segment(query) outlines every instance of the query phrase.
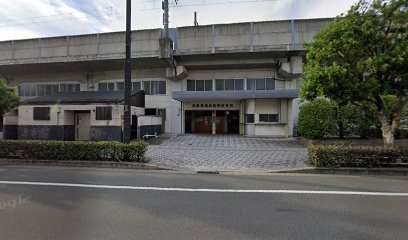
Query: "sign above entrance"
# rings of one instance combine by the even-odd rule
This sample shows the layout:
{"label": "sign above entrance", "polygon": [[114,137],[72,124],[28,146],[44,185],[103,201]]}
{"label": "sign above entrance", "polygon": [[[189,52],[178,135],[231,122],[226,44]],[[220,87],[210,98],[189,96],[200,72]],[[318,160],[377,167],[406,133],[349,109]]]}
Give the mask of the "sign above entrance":
{"label": "sign above entrance", "polygon": [[234,106],[234,104],[221,104],[217,103],[219,104],[192,104],[192,107],[195,108],[229,108],[227,107],[233,108]]}
{"label": "sign above entrance", "polygon": [[239,110],[240,108],[240,102],[231,101],[217,102],[210,102],[206,101],[208,102],[192,102],[184,103],[184,109],[199,110]]}

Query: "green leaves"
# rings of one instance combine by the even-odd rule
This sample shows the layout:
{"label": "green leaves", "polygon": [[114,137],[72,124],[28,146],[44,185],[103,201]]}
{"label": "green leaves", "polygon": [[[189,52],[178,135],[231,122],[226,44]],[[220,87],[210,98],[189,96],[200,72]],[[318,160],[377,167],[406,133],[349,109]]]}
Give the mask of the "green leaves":
{"label": "green leaves", "polygon": [[320,139],[327,136],[335,135],[336,131],[334,105],[325,99],[317,99],[313,101],[305,104],[301,106],[299,114],[298,119],[297,129],[300,134],[308,138]]}
{"label": "green leaves", "polygon": [[389,167],[398,162],[408,163],[408,147],[394,148],[368,147],[335,146],[312,145],[308,147],[308,154],[311,165],[318,167],[330,167],[334,168],[341,167],[383,167],[385,166]]}
{"label": "green leaves", "polygon": [[[407,81],[407,65],[408,48],[407,35],[408,17],[406,8],[408,4],[406,0],[392,0],[384,6],[384,1],[376,1],[371,5],[364,1],[353,7],[345,16],[338,19],[324,28],[317,34],[312,42],[306,45],[307,52],[307,63],[305,67],[305,83],[301,90],[303,98],[308,99],[318,94],[326,96],[335,101],[349,101],[353,99],[357,101],[369,100],[373,99],[373,95],[396,94],[404,92],[396,89],[403,87],[406,92],[408,86],[394,85],[395,79],[400,78],[405,82]],[[374,87],[375,89],[367,94],[361,94],[355,89],[368,90]],[[352,96],[344,96],[338,92],[344,93],[345,87]],[[315,87],[314,91],[309,87]],[[367,81],[369,75],[371,78]],[[405,20],[402,16],[406,16]]]}
{"label": "green leaves", "polygon": [[0,80],[0,114],[2,115],[8,111],[19,103],[20,99],[15,93],[9,90],[6,86],[3,81]]}
{"label": "green leaves", "polygon": [[38,159],[49,160],[77,160],[100,161],[131,161],[146,162],[146,154],[148,144],[143,141],[137,143],[127,144],[116,142],[83,142],[61,141],[45,141],[23,140],[2,140],[0,143],[0,158]]}
{"label": "green leaves", "polygon": [[346,15],[339,17],[316,34],[312,42],[306,44],[307,56],[307,62],[304,69],[305,79],[301,86],[300,95],[302,99],[311,100],[320,96],[326,97],[340,105],[346,105],[350,103],[359,105],[374,104],[377,108],[377,113],[384,112],[384,104],[380,101],[382,95],[395,95],[402,105],[408,97],[408,6],[408,0],[374,0],[371,5],[368,0],[362,0],[357,4],[353,6]]}

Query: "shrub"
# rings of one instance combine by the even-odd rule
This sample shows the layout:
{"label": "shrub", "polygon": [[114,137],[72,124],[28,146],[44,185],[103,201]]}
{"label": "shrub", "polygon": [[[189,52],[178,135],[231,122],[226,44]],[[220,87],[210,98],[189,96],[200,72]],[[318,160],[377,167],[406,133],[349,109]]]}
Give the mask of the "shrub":
{"label": "shrub", "polygon": [[357,107],[353,105],[349,104],[344,106],[339,107],[335,107],[336,113],[337,131],[338,137],[343,138],[354,135],[358,135],[362,134],[360,132],[363,128],[364,123],[363,120],[363,114],[361,110]]}
{"label": "shrub", "polygon": [[334,104],[325,99],[316,99],[312,101],[304,104],[300,108],[298,119],[297,129],[300,134],[308,138],[321,139],[326,136],[328,136],[336,134],[336,124],[334,108]]}
{"label": "shrub", "polygon": [[0,158],[38,159],[55,160],[87,160],[94,161],[98,160],[107,161],[145,161],[146,159],[145,154],[147,150],[147,144],[143,141],[136,143],[129,144],[129,145],[117,142],[82,142],[60,141],[48,141],[26,140],[2,140],[0,143]]}
{"label": "shrub", "polygon": [[401,162],[408,163],[408,147],[394,148],[372,147],[360,147],[338,146],[311,145],[308,149],[309,158],[311,165],[318,167],[379,167]]}

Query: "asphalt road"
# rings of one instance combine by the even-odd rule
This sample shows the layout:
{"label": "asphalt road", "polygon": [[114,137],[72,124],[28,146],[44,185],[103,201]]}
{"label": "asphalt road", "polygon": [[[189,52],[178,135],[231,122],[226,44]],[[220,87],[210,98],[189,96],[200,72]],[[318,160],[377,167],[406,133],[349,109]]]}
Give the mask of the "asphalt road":
{"label": "asphalt road", "polygon": [[164,172],[145,172],[120,170],[29,167],[0,167],[0,239],[10,240],[19,239],[99,239],[194,239],[331,239],[408,239],[408,177],[308,175],[210,175]]}

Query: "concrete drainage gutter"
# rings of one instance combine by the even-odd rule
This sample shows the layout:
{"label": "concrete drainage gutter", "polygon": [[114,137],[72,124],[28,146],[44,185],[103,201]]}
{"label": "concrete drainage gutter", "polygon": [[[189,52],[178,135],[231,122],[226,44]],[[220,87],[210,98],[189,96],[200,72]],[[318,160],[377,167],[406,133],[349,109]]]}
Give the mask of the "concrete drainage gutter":
{"label": "concrete drainage gutter", "polygon": [[320,168],[310,167],[293,169],[277,170],[256,171],[235,169],[225,170],[220,169],[216,170],[200,169],[180,169],[161,166],[147,163],[129,162],[119,162],[97,161],[80,161],[58,160],[38,160],[16,159],[0,159],[0,166],[14,166],[18,165],[49,166],[72,167],[83,167],[106,168],[128,169],[151,170],[169,170],[183,172],[194,172],[198,174],[213,174],[215,175],[222,174],[284,174],[288,173],[295,174],[327,174],[350,175],[375,175],[398,176],[408,176],[408,167],[392,168]]}
{"label": "concrete drainage gutter", "polygon": [[408,168],[317,168],[312,167],[308,168],[296,169],[283,170],[271,171],[268,173],[289,173],[310,174],[328,174],[351,175],[376,175],[399,176],[408,176]]}
{"label": "concrete drainage gutter", "polygon": [[132,169],[155,170],[172,170],[172,169],[161,167],[160,166],[147,163],[131,162],[121,162],[99,161],[80,161],[58,160],[40,160],[18,159],[0,159],[0,166],[26,165],[45,166],[49,166],[72,167],[84,167],[107,168]]}

